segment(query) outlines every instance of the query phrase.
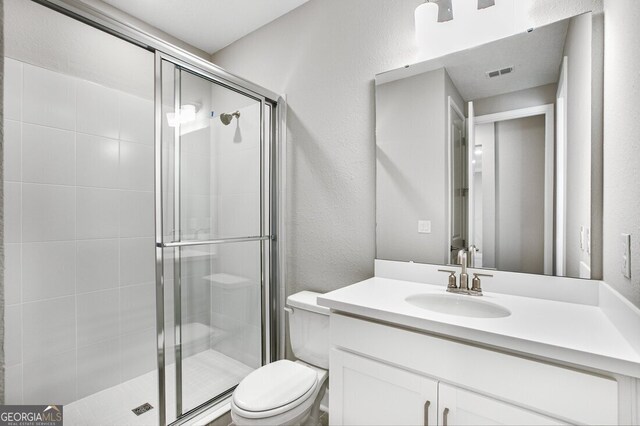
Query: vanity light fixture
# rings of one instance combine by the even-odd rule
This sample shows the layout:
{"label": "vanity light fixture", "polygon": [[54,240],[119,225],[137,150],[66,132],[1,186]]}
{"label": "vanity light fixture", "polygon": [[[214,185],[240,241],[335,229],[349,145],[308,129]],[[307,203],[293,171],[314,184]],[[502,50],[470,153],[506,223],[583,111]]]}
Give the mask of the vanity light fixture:
{"label": "vanity light fixture", "polygon": [[438,15],[437,22],[445,22],[453,20],[452,0],[425,0],[425,2],[417,7],[415,13],[416,23],[419,21],[424,21],[420,24],[426,24],[426,20],[430,15],[429,10],[431,9],[431,5],[436,5],[438,9]]}
{"label": "vanity light fixture", "polygon": [[[436,5],[438,8],[438,13],[437,22],[441,23],[453,20],[453,13],[452,0],[425,0],[425,2],[417,7],[415,13],[416,22],[421,21],[421,25],[427,22],[424,22],[430,15],[427,10],[432,6],[429,5]],[[495,0],[477,0],[477,10],[485,9],[494,6],[495,6]]]}

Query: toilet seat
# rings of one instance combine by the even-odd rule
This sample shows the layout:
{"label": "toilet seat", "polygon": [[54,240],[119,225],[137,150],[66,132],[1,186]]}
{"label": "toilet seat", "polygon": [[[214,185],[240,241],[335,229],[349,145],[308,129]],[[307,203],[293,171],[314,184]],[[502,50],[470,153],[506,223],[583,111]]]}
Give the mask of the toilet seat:
{"label": "toilet seat", "polygon": [[[235,390],[231,403],[232,409],[232,417],[236,424],[296,424],[298,420],[308,416],[319,392],[327,380],[327,371],[306,364],[299,361],[282,360],[264,366],[248,375]],[[273,373],[281,374],[275,380],[266,381],[269,376],[274,377]],[[249,386],[257,386],[259,391],[251,391]],[[293,378],[298,384],[294,386],[291,382],[286,383]],[[283,383],[287,386],[288,390],[278,386]],[[265,400],[259,400],[263,395],[269,395]],[[258,407],[264,410],[257,411]],[[282,401],[288,401],[284,405]]]}
{"label": "toilet seat", "polygon": [[276,415],[289,410],[304,402],[314,392],[318,381],[317,372],[305,365],[287,360],[280,360],[257,369],[243,379],[234,392],[233,397],[233,403],[241,415],[251,418],[259,418]]}

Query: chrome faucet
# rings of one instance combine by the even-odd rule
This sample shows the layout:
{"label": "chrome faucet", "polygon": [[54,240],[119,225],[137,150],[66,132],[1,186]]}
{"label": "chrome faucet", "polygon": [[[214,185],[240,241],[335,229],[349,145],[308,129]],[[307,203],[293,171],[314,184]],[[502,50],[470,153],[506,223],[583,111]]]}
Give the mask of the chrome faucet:
{"label": "chrome faucet", "polygon": [[450,275],[448,279],[447,291],[454,293],[478,296],[482,296],[482,291],[480,277],[484,276],[489,277],[493,276],[489,274],[473,273],[474,279],[473,277],[471,289],[469,286],[469,279],[467,271],[468,263],[468,252],[464,249],[460,249],[457,258],[459,264],[461,265],[460,280],[459,287],[457,283],[456,271],[440,269],[437,271],[449,273]]}
{"label": "chrome faucet", "polygon": [[468,263],[468,253],[464,248],[458,251],[457,261],[461,266],[460,280],[459,289],[462,290],[467,291],[469,290],[468,279],[467,269]]}

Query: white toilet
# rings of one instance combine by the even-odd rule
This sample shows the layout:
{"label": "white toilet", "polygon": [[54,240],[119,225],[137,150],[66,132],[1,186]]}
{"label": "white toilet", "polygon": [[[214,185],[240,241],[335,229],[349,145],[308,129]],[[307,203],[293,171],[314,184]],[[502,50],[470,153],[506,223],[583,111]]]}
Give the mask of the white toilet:
{"label": "white toilet", "polygon": [[283,425],[318,424],[319,408],[328,383],[329,351],[329,309],[318,305],[316,299],[319,293],[304,291],[288,297],[287,301],[289,317],[289,331],[292,350],[298,361],[280,360],[264,366],[254,371],[242,380],[234,392],[231,404],[231,416],[235,425]]}

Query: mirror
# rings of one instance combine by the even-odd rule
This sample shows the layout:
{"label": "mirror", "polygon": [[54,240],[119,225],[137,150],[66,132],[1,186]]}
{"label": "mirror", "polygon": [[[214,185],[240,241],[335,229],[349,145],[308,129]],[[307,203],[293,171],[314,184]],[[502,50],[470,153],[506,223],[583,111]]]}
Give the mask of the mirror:
{"label": "mirror", "polygon": [[594,28],[592,13],[587,13],[468,50],[376,75],[376,156],[377,162],[376,247],[378,259],[438,264],[458,264],[460,250],[467,250],[469,266],[517,272],[588,278],[601,262],[601,186],[601,138],[598,130],[601,125],[602,105],[597,82],[602,80],[601,62],[593,45]]}

